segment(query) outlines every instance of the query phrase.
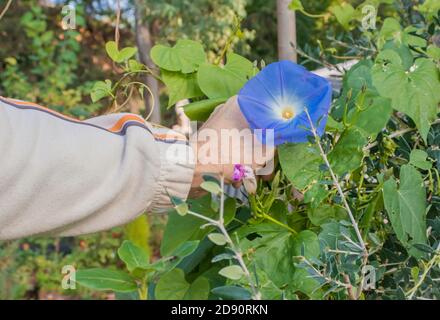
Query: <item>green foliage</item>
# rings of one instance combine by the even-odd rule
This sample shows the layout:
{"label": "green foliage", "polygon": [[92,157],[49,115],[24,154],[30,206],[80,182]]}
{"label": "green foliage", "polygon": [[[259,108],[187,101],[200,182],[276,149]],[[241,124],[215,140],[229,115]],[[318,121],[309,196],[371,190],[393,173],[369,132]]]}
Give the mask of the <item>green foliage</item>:
{"label": "green foliage", "polygon": [[[39,6],[25,3],[26,12],[17,14],[18,21],[12,13],[11,18],[5,18],[2,23],[10,26],[2,35],[1,43],[6,43],[20,36],[20,41],[26,44],[23,49],[20,45],[10,52],[1,52],[2,57],[0,62],[5,64],[0,73],[0,89],[3,95],[34,102],[49,106],[59,111],[78,117],[91,116],[100,106],[95,104],[91,104],[86,100],[91,88],[91,83],[79,81],[82,72],[79,68],[80,63],[81,47],[77,39],[82,35],[76,30],[63,30],[55,23],[59,18],[59,11],[56,17],[51,16],[48,11]],[[77,5],[76,10],[76,20],[78,28],[84,27],[85,22],[83,18],[84,13],[82,5]]]}
{"label": "green foliage", "polygon": [[227,55],[227,62],[223,67],[210,64],[204,64],[200,66],[198,73],[198,82],[201,89],[206,96],[210,99],[228,98],[238,93],[241,88],[255,73],[253,64],[248,60],[236,54],[231,53]]}
{"label": "green foliage", "polygon": [[165,274],[161,278],[157,284],[155,291],[155,297],[160,300],[204,300],[208,298],[210,286],[209,287],[209,282],[205,277],[200,277],[190,284],[185,280],[184,273],[181,269],[176,268]]}
{"label": "green foliage", "polygon": [[383,189],[385,207],[388,213],[394,230],[399,240],[409,249],[409,253],[414,256],[420,258],[422,253],[411,246],[415,244],[426,244],[426,192],[423,184],[423,179],[420,173],[413,167],[409,165],[405,165],[401,167],[400,178],[400,185],[398,188],[396,180],[392,178],[385,183]]}
{"label": "green foliage", "polygon": [[76,282],[92,289],[101,290],[111,290],[119,292],[131,292],[136,290],[137,286],[134,278],[127,274],[121,271],[105,269],[95,268],[97,269],[78,270],[76,274]]}
{"label": "green foliage", "polygon": [[381,63],[376,64],[372,72],[374,86],[377,88],[382,96],[392,99],[392,104],[393,108],[406,114],[411,117],[416,124],[421,133],[422,137],[426,140],[430,128],[430,124],[436,119],[438,111],[438,105],[440,101],[440,82],[436,65],[431,60],[422,58],[416,60],[412,66],[408,69],[399,60],[397,55],[394,61],[385,64]]}
{"label": "green foliage", "polygon": [[185,74],[192,73],[198,69],[198,67],[206,61],[206,55],[202,45],[198,42],[190,40],[178,40],[175,46],[171,48],[163,45],[156,45],[151,51],[151,57],[155,64],[161,68],[168,71],[178,71]]}

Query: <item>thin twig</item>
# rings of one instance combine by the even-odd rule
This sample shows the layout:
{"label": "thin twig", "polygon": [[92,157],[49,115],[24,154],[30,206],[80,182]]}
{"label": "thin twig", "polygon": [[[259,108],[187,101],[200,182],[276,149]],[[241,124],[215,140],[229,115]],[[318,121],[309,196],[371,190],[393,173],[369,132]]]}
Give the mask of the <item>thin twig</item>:
{"label": "thin twig", "polygon": [[437,248],[437,252],[435,253],[433,257],[424,268],[424,271],[413,288],[404,294],[409,297],[407,298],[411,300],[412,300],[415,294],[420,287],[423,283],[430,270],[436,265],[440,263],[440,243]]}
{"label": "thin twig", "polygon": [[[386,137],[390,138],[388,139],[392,139],[398,137],[399,137],[409,132],[416,130],[416,128],[406,128],[394,132]],[[378,142],[376,141],[370,144],[369,144],[363,148],[363,151],[367,151],[378,145]],[[431,125],[433,125],[440,124],[440,119],[436,119]]]}
{"label": "thin twig", "polygon": [[218,229],[223,235],[226,241],[230,248],[234,253],[234,257],[238,262],[249,282],[253,295],[253,299],[257,300],[261,300],[261,294],[256,286],[253,281],[252,276],[244,261],[242,252],[235,244],[231,238],[224,225],[224,188],[224,177],[225,176],[221,175],[220,180],[221,185],[220,204],[219,220],[217,221],[192,211],[188,211],[188,214],[204,220],[210,224],[218,228]]}
{"label": "thin twig", "polygon": [[119,48],[120,32],[119,30],[120,24],[121,13],[120,0],[117,0],[116,6],[117,5],[116,11],[116,15],[115,32],[115,41],[117,48]]}
{"label": "thin twig", "polygon": [[0,14],[0,20],[2,19],[5,14],[8,10],[11,4],[12,4],[12,0],[9,0],[6,5],[2,12]]}
{"label": "thin twig", "polygon": [[311,130],[315,138],[316,143],[320,151],[321,156],[325,163],[330,173],[335,185],[342,200],[345,208],[349,215],[352,224],[354,228],[360,244],[360,246],[364,252],[364,255],[368,256],[368,253],[357,223],[348,204],[348,203],[337,178],[330,164],[326,154],[323,149],[318,135],[315,127],[309,113],[307,109],[304,110],[307,116],[311,126]]}

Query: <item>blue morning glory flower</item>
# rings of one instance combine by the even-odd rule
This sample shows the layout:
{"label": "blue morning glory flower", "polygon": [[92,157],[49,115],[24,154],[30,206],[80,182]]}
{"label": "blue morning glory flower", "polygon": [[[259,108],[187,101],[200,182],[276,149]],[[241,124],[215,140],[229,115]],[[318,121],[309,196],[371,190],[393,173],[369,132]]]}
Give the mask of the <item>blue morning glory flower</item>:
{"label": "blue morning glory flower", "polygon": [[263,139],[265,139],[264,129],[274,129],[275,145],[287,142],[306,142],[308,136],[312,134],[310,130],[311,126],[305,111],[306,107],[319,136],[323,135],[331,102],[332,90],[330,82],[324,78],[309,72],[305,68],[290,61],[280,61],[269,65],[253,78],[248,81],[240,91],[238,95],[238,102],[241,110],[252,129],[263,129]]}

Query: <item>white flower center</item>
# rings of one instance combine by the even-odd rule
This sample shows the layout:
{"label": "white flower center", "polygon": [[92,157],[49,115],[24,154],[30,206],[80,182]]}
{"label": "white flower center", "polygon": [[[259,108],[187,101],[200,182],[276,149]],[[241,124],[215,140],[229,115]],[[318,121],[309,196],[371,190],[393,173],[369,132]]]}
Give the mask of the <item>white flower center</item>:
{"label": "white flower center", "polygon": [[293,107],[289,106],[288,107],[284,107],[282,110],[281,115],[283,119],[288,120],[292,119],[295,115],[295,112]]}

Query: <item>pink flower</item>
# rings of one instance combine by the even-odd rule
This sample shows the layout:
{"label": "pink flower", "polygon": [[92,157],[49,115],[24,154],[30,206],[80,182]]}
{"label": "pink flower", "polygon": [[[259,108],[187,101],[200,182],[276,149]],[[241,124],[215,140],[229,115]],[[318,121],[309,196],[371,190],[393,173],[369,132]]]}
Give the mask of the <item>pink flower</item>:
{"label": "pink flower", "polygon": [[244,166],[240,164],[235,164],[234,167],[233,178],[232,176],[233,181],[237,182],[242,180],[245,176],[246,171],[245,170],[245,166]]}

